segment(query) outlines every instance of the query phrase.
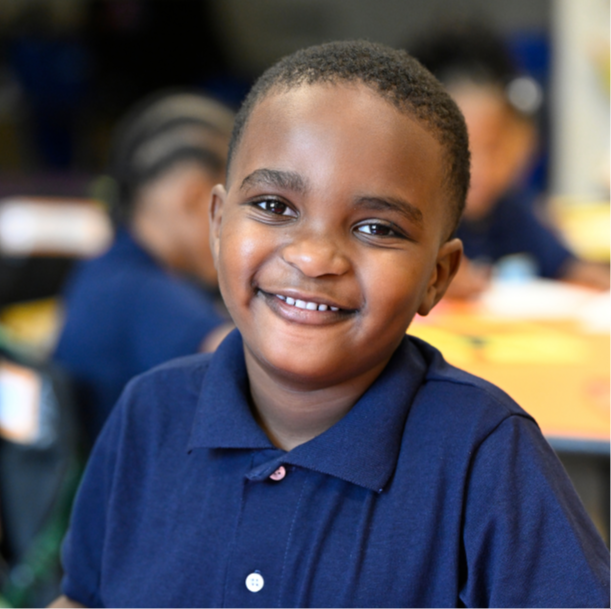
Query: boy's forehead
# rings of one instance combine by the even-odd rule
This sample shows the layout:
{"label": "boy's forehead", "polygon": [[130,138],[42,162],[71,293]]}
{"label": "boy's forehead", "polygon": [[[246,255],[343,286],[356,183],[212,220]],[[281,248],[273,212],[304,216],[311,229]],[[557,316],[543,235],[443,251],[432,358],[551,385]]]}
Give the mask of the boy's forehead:
{"label": "boy's forehead", "polygon": [[[408,117],[408,113],[399,111],[397,107],[370,86],[359,82],[342,82],[332,83],[322,83],[303,84],[291,87],[274,87],[263,96],[254,107],[249,122],[255,118],[264,116],[268,121],[272,118],[284,119],[284,114],[294,114],[290,118],[295,119],[294,110],[297,106],[302,110],[310,110],[316,113],[324,110],[343,114],[348,110],[364,109],[377,105],[386,106],[396,113],[395,119],[400,121]],[[375,122],[380,118],[371,116],[369,122]],[[273,115],[265,111],[273,108]],[[342,106],[336,105],[336,101],[342,101]]]}
{"label": "boy's forehead", "polygon": [[248,157],[252,160],[252,155],[262,155],[268,148],[286,143],[292,138],[300,138],[300,145],[305,147],[311,138],[326,139],[331,138],[331,131],[342,142],[352,142],[357,147],[372,143],[372,135],[386,133],[386,138],[374,138],[379,153],[388,154],[396,144],[401,132],[410,135],[404,140],[417,140],[423,144],[421,157],[430,157],[432,147],[437,152],[438,145],[424,124],[406,112],[402,111],[369,86],[360,82],[305,84],[290,88],[270,90],[255,106],[246,124],[236,156]]}

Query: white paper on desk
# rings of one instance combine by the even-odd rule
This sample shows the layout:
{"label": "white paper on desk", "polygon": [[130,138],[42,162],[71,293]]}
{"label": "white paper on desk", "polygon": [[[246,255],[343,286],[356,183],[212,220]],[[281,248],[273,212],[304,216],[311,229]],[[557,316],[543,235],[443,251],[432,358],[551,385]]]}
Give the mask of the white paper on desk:
{"label": "white paper on desk", "polygon": [[0,252],[10,256],[56,255],[88,257],[100,254],[109,244],[112,238],[112,228],[105,212],[97,205],[91,201],[25,198],[9,198],[0,200]]}
{"label": "white paper on desk", "polygon": [[35,371],[13,363],[5,361],[0,363],[0,436],[14,442],[29,444],[37,440],[40,430],[40,408],[42,384],[41,378]]}
{"label": "white paper on desk", "polygon": [[603,293],[595,295],[579,312],[579,318],[585,331],[591,333],[609,333],[611,330],[611,292],[608,291]]}
{"label": "white paper on desk", "polygon": [[481,297],[479,303],[482,308],[482,312],[513,319],[573,319],[597,328],[605,327],[608,332],[611,316],[611,309],[608,304],[610,296],[592,290],[550,280],[534,279],[526,281],[515,282],[509,281],[493,281],[489,289]]}

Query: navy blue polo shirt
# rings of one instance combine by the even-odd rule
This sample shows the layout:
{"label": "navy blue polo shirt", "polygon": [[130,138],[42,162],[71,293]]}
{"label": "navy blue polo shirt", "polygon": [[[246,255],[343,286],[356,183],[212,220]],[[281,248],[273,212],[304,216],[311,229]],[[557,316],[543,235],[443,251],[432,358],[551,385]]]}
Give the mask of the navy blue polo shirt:
{"label": "navy blue polo shirt", "polygon": [[80,264],[67,284],[64,296],[65,306],[65,321],[54,356],[68,371],[75,383],[88,431],[95,438],[126,384],[132,377],[170,359],[195,353],[208,333],[226,321],[217,309],[212,296],[197,288],[185,279],[166,270],[124,230],[120,230],[111,248],[100,257]]}
{"label": "navy blue polo shirt", "polygon": [[213,355],[192,356],[165,365],[130,382],[93,452],[76,503],[63,551],[65,574],[63,593],[91,607],[277,607],[574,606],[602,606],[608,603],[609,555],[579,501],[565,473],[532,418],[496,387],[448,365],[434,348],[417,339],[406,337],[381,375],[342,420],[322,434],[288,452],[275,448],[252,417],[241,336],[234,330]]}
{"label": "navy blue polo shirt", "polygon": [[538,219],[534,211],[532,198],[523,193],[511,192],[502,197],[487,216],[477,221],[462,220],[456,235],[462,240],[467,258],[493,264],[505,256],[516,254],[528,254],[536,265],[538,274],[547,278],[560,278],[568,261],[575,258],[556,235]]}

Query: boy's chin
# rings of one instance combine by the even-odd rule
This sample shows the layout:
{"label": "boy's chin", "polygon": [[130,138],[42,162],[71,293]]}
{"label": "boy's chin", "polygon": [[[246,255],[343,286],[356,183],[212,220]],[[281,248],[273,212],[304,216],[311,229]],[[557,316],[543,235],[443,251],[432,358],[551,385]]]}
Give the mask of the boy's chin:
{"label": "boy's chin", "polygon": [[[381,354],[379,358],[360,359],[356,353],[349,353],[346,349],[329,347],[324,348],[315,343],[300,349],[287,349],[280,346],[268,350],[264,353],[252,353],[246,346],[246,354],[252,361],[259,373],[265,375],[269,378],[292,388],[296,391],[314,391],[357,381],[360,376],[369,376],[375,367],[381,369],[388,360],[392,352]],[[253,367],[249,365],[249,373],[254,373]]]}
{"label": "boy's chin", "polygon": [[280,381],[308,391],[314,390],[328,386],[340,381],[342,376],[338,368],[338,357],[334,357],[329,353],[317,353],[310,349],[303,349],[298,352],[284,349],[275,349],[270,352],[255,357],[256,361],[262,372]]}

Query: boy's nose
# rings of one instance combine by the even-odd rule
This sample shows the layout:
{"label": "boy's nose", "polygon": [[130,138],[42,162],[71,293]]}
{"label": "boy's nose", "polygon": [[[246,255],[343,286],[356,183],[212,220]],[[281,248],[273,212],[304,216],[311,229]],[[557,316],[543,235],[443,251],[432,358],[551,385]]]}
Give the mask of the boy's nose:
{"label": "boy's nose", "polygon": [[350,267],[349,259],[338,241],[328,237],[318,237],[310,235],[300,238],[296,238],[283,248],[282,255],[285,262],[298,269],[305,275],[311,277],[318,277],[326,275],[341,275],[347,272]]}

